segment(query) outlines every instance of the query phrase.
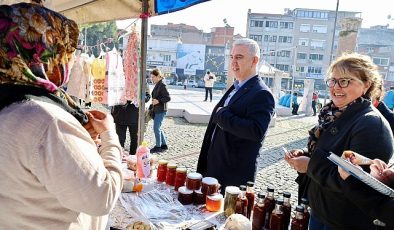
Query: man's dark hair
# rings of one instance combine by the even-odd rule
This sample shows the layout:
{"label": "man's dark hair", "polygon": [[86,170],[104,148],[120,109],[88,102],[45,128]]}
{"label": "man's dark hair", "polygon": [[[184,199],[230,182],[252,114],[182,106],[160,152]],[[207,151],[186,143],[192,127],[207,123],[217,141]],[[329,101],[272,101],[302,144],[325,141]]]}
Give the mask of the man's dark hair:
{"label": "man's dark hair", "polygon": [[210,74],[210,71],[207,71],[207,74]]}

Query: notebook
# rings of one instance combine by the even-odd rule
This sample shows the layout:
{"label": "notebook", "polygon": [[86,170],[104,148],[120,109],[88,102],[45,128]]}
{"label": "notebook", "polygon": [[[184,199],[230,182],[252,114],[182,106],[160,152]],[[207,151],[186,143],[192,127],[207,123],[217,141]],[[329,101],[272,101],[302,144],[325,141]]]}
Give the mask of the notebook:
{"label": "notebook", "polygon": [[377,191],[385,195],[392,197],[394,197],[394,190],[370,175],[370,174],[357,167],[347,160],[342,158],[331,152],[330,151],[330,155],[327,158],[331,161],[337,165],[341,167],[347,172],[366,184],[373,188]]}

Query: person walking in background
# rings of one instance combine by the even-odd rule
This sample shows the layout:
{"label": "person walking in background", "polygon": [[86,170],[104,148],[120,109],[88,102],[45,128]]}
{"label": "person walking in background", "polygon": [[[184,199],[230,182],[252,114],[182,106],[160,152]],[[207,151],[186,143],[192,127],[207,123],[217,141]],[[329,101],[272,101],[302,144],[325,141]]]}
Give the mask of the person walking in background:
{"label": "person walking in background", "polygon": [[292,112],[293,115],[298,115],[298,111],[299,107],[297,96],[298,96],[297,92],[294,92],[291,98]]}
{"label": "person walking in background", "polygon": [[166,139],[163,130],[161,129],[162,123],[167,112],[167,104],[171,99],[167,87],[163,82],[163,77],[159,69],[154,69],[151,73],[152,80],[155,85],[152,91],[152,101],[154,116],[153,121],[154,119],[153,128],[154,134],[155,136],[156,144],[150,151],[151,153],[155,153],[164,151],[168,149]]}
{"label": "person walking in background", "polygon": [[204,176],[216,177],[223,188],[230,185],[239,186],[255,180],[256,168],[256,160],[265,137],[274,112],[275,101],[272,94],[261,78],[257,74],[256,68],[260,57],[260,49],[257,43],[251,39],[240,39],[234,41],[230,57],[231,59],[231,67],[234,72],[236,80],[214,108],[205,133],[197,165],[197,171]]}
{"label": "person walking in background", "polygon": [[386,105],[389,109],[393,111],[394,107],[394,86],[391,86],[389,91],[387,91],[384,97],[384,100],[383,100]]}
{"label": "person walking in background", "polygon": [[313,116],[316,116],[317,109],[316,108],[318,101],[318,94],[317,92],[313,92],[312,97],[312,102]]}
{"label": "person walking in background", "polygon": [[212,90],[214,83],[216,80],[216,76],[212,73],[209,72],[211,71],[207,71],[206,75],[204,76],[205,90],[205,100],[203,101],[207,101],[208,97],[208,92],[209,94],[211,103],[212,101]]}
{"label": "person walking in background", "polygon": [[188,83],[188,79],[186,77],[183,83],[184,89],[185,91],[187,88]]}
{"label": "person walking in background", "polygon": [[[32,230],[51,229],[76,229],[105,230],[108,222],[108,215],[115,205],[121,192],[122,180],[121,149],[111,115],[95,110],[84,113],[61,88],[69,78],[73,54],[78,44],[78,25],[62,15],[37,4],[22,3],[9,6],[0,5],[0,44],[0,145],[2,149],[0,153],[0,204],[0,229],[28,229]],[[99,149],[95,143],[100,143]]]}
{"label": "person walking in background", "polygon": [[375,229],[372,218],[363,210],[359,208],[349,199],[344,194],[344,187],[336,165],[327,159],[331,152],[340,155],[346,150],[354,151],[371,159],[379,158],[386,162],[391,158],[393,150],[393,135],[387,120],[377,110],[372,107],[371,100],[382,82],[377,66],[373,62],[369,56],[354,53],[342,55],[331,64],[327,74],[326,84],[329,89],[331,101],[322,108],[319,114],[318,124],[310,130],[307,148],[293,150],[285,155],[285,161],[300,174],[296,181],[299,185],[299,198],[308,197],[312,211],[309,227],[310,230],[332,229]]}
{"label": "person walking in background", "polygon": [[[123,105],[117,105],[113,106],[111,110],[111,114],[114,119],[116,130],[117,135],[118,134],[119,140],[123,149],[126,139],[127,128],[129,131],[130,139],[130,143],[129,154],[134,155],[136,150],[138,146],[138,128],[139,110],[137,102],[128,101]],[[146,84],[145,103],[149,101],[151,97],[148,84]]]}

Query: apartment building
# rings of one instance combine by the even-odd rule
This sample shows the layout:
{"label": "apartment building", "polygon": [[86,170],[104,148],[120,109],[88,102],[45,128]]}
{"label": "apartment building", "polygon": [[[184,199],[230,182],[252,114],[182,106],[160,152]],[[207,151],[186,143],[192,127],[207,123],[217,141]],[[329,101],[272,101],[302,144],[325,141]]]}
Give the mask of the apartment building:
{"label": "apartment building", "polygon": [[384,85],[387,90],[390,86],[394,86],[394,29],[390,29],[387,25],[385,26],[375,26],[368,28],[363,28],[358,31],[357,52],[368,55],[372,58],[373,62],[378,65],[380,74],[381,74],[384,80]]}
{"label": "apartment building", "polygon": [[[315,79],[315,88],[320,89],[325,89],[324,81],[325,74],[330,62],[331,49],[333,37],[333,32],[335,31],[333,50],[334,58],[336,57],[340,27],[340,21],[345,18],[360,18],[361,13],[357,12],[353,12],[339,11],[337,17],[337,23],[334,27],[335,17],[335,11],[314,9],[297,8],[293,10],[285,9],[284,14],[252,13],[250,9],[247,14],[247,37],[253,39],[258,42],[262,51],[261,57],[266,61],[278,69],[287,72],[292,76],[294,75],[296,88],[302,88],[304,79]],[[283,88],[289,88],[289,82],[282,82]]]}

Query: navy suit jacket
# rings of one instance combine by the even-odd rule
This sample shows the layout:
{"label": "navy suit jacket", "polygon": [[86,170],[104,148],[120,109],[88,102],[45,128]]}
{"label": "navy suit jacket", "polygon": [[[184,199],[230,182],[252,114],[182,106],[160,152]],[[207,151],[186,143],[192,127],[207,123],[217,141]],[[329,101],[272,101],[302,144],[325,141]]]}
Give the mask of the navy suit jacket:
{"label": "navy suit jacket", "polygon": [[[234,89],[234,85],[228,90],[214,109],[211,116],[204,138],[196,170],[204,176],[209,176],[217,178],[223,189],[227,186],[231,185],[238,186],[244,184],[248,181],[254,181],[256,169],[256,161],[270,122],[274,112],[275,105],[273,95],[263,81],[259,76],[254,76],[241,87],[231,99],[228,105],[224,107],[224,103],[229,94]],[[223,107],[217,112],[218,107]]]}

